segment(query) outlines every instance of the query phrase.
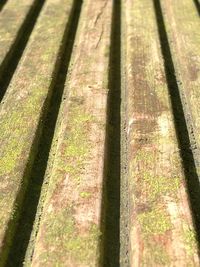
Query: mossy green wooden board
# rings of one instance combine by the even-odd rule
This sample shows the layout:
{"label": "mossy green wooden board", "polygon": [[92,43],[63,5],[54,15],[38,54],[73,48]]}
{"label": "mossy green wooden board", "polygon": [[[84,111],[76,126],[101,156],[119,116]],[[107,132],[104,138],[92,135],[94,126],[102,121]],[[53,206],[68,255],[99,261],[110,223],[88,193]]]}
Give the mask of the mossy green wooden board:
{"label": "mossy green wooden board", "polygon": [[109,50],[111,38],[112,1],[100,0],[95,1],[87,0],[83,4],[71,62],[65,87],[64,95],[58,120],[48,171],[46,175],[46,179],[49,185],[43,188],[44,196],[41,202],[43,212],[41,218],[38,234],[36,239],[33,257],[31,266],[57,266],[90,267],[98,266],[101,259],[101,235],[102,193],[104,174],[105,131],[106,121],[109,66]]}
{"label": "mossy green wooden board", "polygon": [[42,121],[47,109],[52,87],[53,75],[56,71],[56,66],[65,29],[69,25],[71,10],[72,12],[73,1],[66,0],[63,9],[59,8],[63,1],[47,0],[45,5],[26,49],[10,85],[7,90],[4,100],[0,107],[0,176],[1,180],[0,189],[0,250],[1,254],[0,261],[2,262],[5,260],[15,227],[18,214],[22,204],[24,192],[26,189],[29,174],[34,157],[37,150],[38,139],[40,135],[42,127]]}
{"label": "mossy green wooden board", "polygon": [[[159,36],[156,16],[153,1],[143,0],[131,1],[127,0],[122,3],[123,38],[122,51],[123,65],[122,72],[124,77],[123,88],[126,92],[124,96],[126,117],[125,117],[127,128],[127,163],[128,173],[121,178],[128,180],[129,208],[129,224],[127,228],[129,239],[129,248],[123,246],[121,254],[121,264],[125,266],[127,261],[126,249],[128,249],[130,266],[199,266],[198,250],[187,193],[185,176],[183,171],[177,138],[169,91],[167,83]],[[122,224],[122,237],[124,230]]]}

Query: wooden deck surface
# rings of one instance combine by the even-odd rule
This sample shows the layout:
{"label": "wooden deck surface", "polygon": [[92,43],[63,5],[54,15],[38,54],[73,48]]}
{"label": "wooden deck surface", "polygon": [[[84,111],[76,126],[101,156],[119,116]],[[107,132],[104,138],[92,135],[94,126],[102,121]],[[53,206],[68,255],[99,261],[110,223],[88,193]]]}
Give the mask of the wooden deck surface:
{"label": "wooden deck surface", "polygon": [[200,4],[198,0],[62,0],[5,0],[0,2],[0,183],[0,266],[95,267],[156,267],[164,266],[177,267],[200,266],[199,256],[200,236],[200,64]]}

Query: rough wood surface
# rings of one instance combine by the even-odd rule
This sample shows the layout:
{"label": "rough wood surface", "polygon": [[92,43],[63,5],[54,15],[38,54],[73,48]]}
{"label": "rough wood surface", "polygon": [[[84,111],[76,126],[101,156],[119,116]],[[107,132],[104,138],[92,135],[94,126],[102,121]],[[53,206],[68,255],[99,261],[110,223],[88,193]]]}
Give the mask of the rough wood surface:
{"label": "rough wood surface", "polygon": [[0,266],[12,267],[31,266],[103,267],[199,266],[200,228],[200,114],[199,108],[200,90],[200,9],[199,0],[4,0],[0,1]]}
{"label": "rough wood surface", "polygon": [[188,128],[191,140],[191,147],[196,157],[196,162],[199,176],[200,174],[200,108],[199,110],[200,97],[200,30],[199,32],[200,24],[199,14],[197,11],[194,2],[189,0],[183,1],[179,0],[171,1],[166,1],[162,0],[161,3],[170,45],[175,66],[176,75],[178,80],[180,92],[182,98],[183,106],[185,110],[185,116],[188,124]]}
{"label": "rough wood surface", "polygon": [[[23,194],[26,188],[27,180],[28,176],[35,153],[37,150],[37,141],[41,131],[42,125],[42,120],[47,108],[52,86],[53,78],[55,71],[58,57],[65,29],[68,25],[73,1],[48,0],[46,3],[43,11],[38,21],[29,43],[26,49],[16,72],[8,89],[0,109],[0,176],[1,180],[0,189],[0,247],[1,257],[0,262],[4,261],[6,256],[8,247],[13,234],[16,220],[23,198]],[[62,3],[64,8],[59,8]],[[45,45],[48,40],[48,47]],[[54,15],[54,20],[51,19]]]}
{"label": "rough wood surface", "polygon": [[12,54],[12,50],[17,39],[21,38],[20,37],[23,33],[21,30],[22,26],[28,15],[28,14],[33,7],[36,1],[32,0],[19,0],[21,1],[13,0],[9,0],[5,5],[3,9],[0,14],[0,76],[2,70],[5,66],[9,56]]}
{"label": "rough wood surface", "polygon": [[[127,150],[128,156],[128,190],[130,205],[129,253],[130,257],[130,266],[199,266],[198,252],[188,199],[184,174],[182,168],[171,105],[162,57],[153,1],[127,0],[123,2],[123,15],[122,20],[126,30],[123,35],[126,40],[122,54],[125,62],[125,69],[123,72],[125,79],[123,90],[126,90],[127,118],[127,132],[128,146]],[[170,1],[166,1],[166,6],[173,8],[175,2],[183,3],[183,1]],[[179,13],[183,15],[184,11],[179,6]],[[182,38],[176,38],[181,42]],[[179,52],[183,50],[179,47]],[[188,78],[189,73],[185,74]],[[124,260],[122,257],[122,265]]]}
{"label": "rough wood surface", "polygon": [[87,0],[83,4],[77,35],[74,46],[73,54],[71,62],[60,112],[55,136],[51,153],[51,159],[46,179],[50,184],[43,189],[44,199],[43,212],[36,242],[31,266],[67,266],[80,267],[99,266],[100,259],[101,233],[102,227],[101,223],[102,191],[104,175],[105,130],[106,120],[108,85],[109,63],[109,49],[111,34],[112,1],[102,0],[97,1]]}

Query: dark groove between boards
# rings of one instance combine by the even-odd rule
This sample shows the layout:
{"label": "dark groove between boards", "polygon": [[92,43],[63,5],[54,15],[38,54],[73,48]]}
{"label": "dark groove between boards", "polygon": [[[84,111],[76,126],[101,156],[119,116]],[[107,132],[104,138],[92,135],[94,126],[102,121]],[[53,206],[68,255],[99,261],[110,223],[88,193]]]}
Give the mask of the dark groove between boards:
{"label": "dark groove between boards", "polygon": [[179,89],[178,82],[175,75],[175,69],[173,61],[165,25],[161,7],[160,1],[154,0],[154,6],[157,20],[158,28],[160,39],[161,47],[164,60],[165,71],[168,85],[169,94],[170,94],[173,113],[175,124],[176,132],[179,144],[180,154],[182,158],[182,164],[184,171],[186,179],[188,195],[192,212],[194,225],[196,229],[198,245],[200,245],[200,186],[194,157],[191,145],[192,140],[190,140],[189,133],[189,129],[191,126],[186,118],[190,118],[187,113],[183,106]]}
{"label": "dark groove between boards", "polygon": [[109,84],[107,119],[106,136],[105,161],[104,180],[103,196],[104,202],[102,212],[102,229],[103,233],[102,246],[102,266],[107,267],[119,267],[120,244],[119,237],[120,213],[120,125],[121,121],[120,116],[121,90],[121,71],[120,67],[121,55],[120,41],[121,29],[121,7],[120,0],[114,1],[112,22],[111,37],[110,59]]}
{"label": "dark groove between boards", "polygon": [[53,90],[49,105],[49,109],[47,114],[43,121],[43,128],[40,140],[39,141],[39,147],[33,165],[30,176],[30,179],[23,203],[23,209],[20,215],[16,232],[13,243],[11,248],[6,266],[14,267],[19,267],[23,265],[25,255],[30,238],[33,227],[39,201],[46,168],[53,138],[55,127],[60,106],[67,72],[72,51],[77,27],[82,3],[83,2],[79,0],[75,0],[73,13],[70,20],[69,31],[66,29],[63,40],[63,44],[61,50],[61,54],[58,67],[57,68],[54,81],[52,83]]}
{"label": "dark groove between boards", "polygon": [[127,40],[125,40],[127,37],[127,31],[126,18],[125,5],[122,5],[121,12],[121,152],[121,166],[120,189],[120,267],[130,267],[130,250],[129,252],[130,244],[130,199],[128,169],[129,156],[128,149],[129,144],[128,135],[128,114],[127,99],[128,95],[127,80],[127,72],[126,67],[127,61],[126,46]]}
{"label": "dark groove between boards", "polygon": [[200,4],[199,0],[193,0],[194,3],[196,8],[199,15],[200,17]]}
{"label": "dark groove between boards", "polygon": [[2,10],[7,1],[8,0],[1,0],[0,5],[0,12]]}
{"label": "dark groove between boards", "polygon": [[2,101],[4,95],[10,82],[19,62],[26,46],[33,29],[37,19],[39,15],[45,1],[46,0],[36,0],[30,9],[27,16],[22,24],[15,41],[14,42],[10,50],[2,63],[0,70],[0,101]]}

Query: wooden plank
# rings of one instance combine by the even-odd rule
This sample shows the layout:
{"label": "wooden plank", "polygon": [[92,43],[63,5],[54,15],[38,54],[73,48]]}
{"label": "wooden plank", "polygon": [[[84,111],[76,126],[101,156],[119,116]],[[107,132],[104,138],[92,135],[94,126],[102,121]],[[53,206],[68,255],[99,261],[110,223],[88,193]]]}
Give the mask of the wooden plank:
{"label": "wooden plank", "polygon": [[200,0],[193,0],[199,14],[200,14]]}
{"label": "wooden plank", "polygon": [[200,58],[200,31],[199,33],[200,24],[199,15],[193,1],[188,0],[184,1],[177,0],[173,1],[161,1],[166,28],[170,42],[170,46],[175,67],[176,75],[184,109],[189,131],[191,143],[197,166],[198,174],[200,177],[200,111],[198,107],[200,98]]}
{"label": "wooden plank", "polygon": [[46,112],[54,82],[53,78],[56,74],[58,61],[64,34],[68,28],[73,7],[73,1],[65,0],[47,0],[30,40],[15,74],[5,96],[4,101],[0,108],[0,179],[1,177],[0,192],[0,266],[5,261],[9,247],[14,231],[18,215],[23,199],[25,189],[28,182],[29,173],[37,148],[39,138],[42,128],[42,121]]}
{"label": "wooden plank", "polygon": [[[95,1],[91,0],[87,0],[83,3],[76,41],[75,42],[72,59],[70,65],[70,69],[65,88],[64,96],[58,122],[45,183],[49,185],[44,186],[38,214],[38,218],[42,217],[40,223],[39,231],[35,243],[35,247],[31,266],[72,266],[74,267],[99,266],[99,261],[101,261],[100,249],[101,229],[101,222],[102,192],[104,173],[105,131],[107,104],[108,85],[109,65],[109,50],[111,34],[112,1],[100,0]],[[26,266],[30,266],[29,262]]]}
{"label": "wooden plank", "polygon": [[2,10],[4,6],[7,1],[8,0],[2,0],[0,3],[0,13],[1,11]]}
{"label": "wooden plank", "polygon": [[[199,266],[198,250],[186,190],[186,186],[174,124],[170,99],[160,45],[153,1],[145,0],[127,0],[122,2],[123,17],[123,34],[122,38],[123,76],[123,107],[122,114],[127,113],[123,117],[127,135],[123,135],[123,144],[127,138],[127,162],[121,166],[129,171],[122,176],[122,184],[126,185],[123,179],[127,179],[128,186],[123,188],[129,196],[129,209],[127,208],[129,219],[129,228],[125,229],[129,238],[129,245],[122,247],[121,260],[122,266],[128,266],[128,260],[131,266]],[[166,6],[173,6],[172,2],[184,3],[181,1],[166,1]],[[124,224],[122,224],[122,238],[124,235]],[[129,251],[129,258],[125,257]],[[180,15],[183,11],[180,6]]]}
{"label": "wooden plank", "polygon": [[0,77],[2,72],[7,66],[8,60],[11,56],[14,48],[23,33],[22,29],[24,26],[25,21],[27,21],[27,18],[30,17],[30,14],[38,3],[38,1],[30,0],[24,0],[20,1],[14,0],[9,0],[4,7],[1,13],[0,14]]}

